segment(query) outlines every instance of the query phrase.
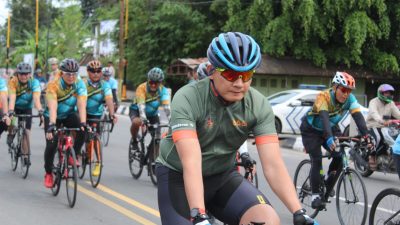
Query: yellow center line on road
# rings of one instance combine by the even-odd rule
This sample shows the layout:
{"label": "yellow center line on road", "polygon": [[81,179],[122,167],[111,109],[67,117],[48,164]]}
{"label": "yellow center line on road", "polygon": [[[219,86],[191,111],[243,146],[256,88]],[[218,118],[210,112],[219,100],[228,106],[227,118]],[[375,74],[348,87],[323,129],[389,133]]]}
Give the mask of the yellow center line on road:
{"label": "yellow center line on road", "polygon": [[78,190],[88,196],[106,205],[131,219],[136,221],[140,223],[140,224],[149,225],[156,225],[156,224],[142,217],[123,207],[89,190],[79,185],[78,186]]}
{"label": "yellow center line on road", "polygon": [[[103,185],[99,184],[96,188],[127,203],[145,211],[159,218],[160,218],[160,214],[159,211],[143,204],[135,200],[117,192]],[[91,182],[86,181],[89,185],[90,183]]]}

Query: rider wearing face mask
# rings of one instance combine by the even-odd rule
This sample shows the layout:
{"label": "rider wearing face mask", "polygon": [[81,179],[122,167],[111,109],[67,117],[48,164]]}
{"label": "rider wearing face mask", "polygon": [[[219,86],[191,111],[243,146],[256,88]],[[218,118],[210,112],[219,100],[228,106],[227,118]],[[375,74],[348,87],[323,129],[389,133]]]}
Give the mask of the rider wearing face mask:
{"label": "rider wearing face mask", "polygon": [[[392,122],[391,118],[400,119],[400,112],[393,101],[393,98],[395,90],[391,85],[387,84],[383,84],[378,87],[377,93],[377,97],[373,98],[369,103],[369,110],[366,122],[369,130],[372,135],[375,139],[377,148],[383,143],[384,139],[381,128],[388,126]],[[374,154],[371,154],[369,160],[370,170],[376,170],[376,160]]]}

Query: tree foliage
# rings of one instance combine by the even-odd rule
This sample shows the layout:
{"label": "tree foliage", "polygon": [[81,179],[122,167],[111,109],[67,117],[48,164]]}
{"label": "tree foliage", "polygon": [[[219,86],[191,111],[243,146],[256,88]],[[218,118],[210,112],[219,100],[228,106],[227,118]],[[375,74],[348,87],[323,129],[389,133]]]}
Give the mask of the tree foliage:
{"label": "tree foliage", "polygon": [[212,28],[206,23],[205,16],[199,12],[184,4],[176,4],[166,1],[158,4],[152,3],[148,4],[145,2],[138,0],[133,2],[134,8],[130,13],[131,20],[129,27],[129,40],[127,48],[128,66],[128,73],[130,78],[136,83],[144,79],[147,72],[151,67],[157,66],[164,69],[178,58],[205,56],[208,43],[204,40],[209,38]]}
{"label": "tree foliage", "polygon": [[311,60],[316,66],[325,67],[329,64],[343,65],[347,67],[360,66],[382,73],[399,73],[399,32],[400,4],[395,1],[375,0],[304,0],[300,1],[292,0],[283,1],[267,0],[255,0],[251,2],[250,6],[246,5],[248,1],[233,0],[228,2],[228,14],[229,18],[223,30],[236,30],[251,33],[261,44],[264,52],[276,56],[289,56]]}

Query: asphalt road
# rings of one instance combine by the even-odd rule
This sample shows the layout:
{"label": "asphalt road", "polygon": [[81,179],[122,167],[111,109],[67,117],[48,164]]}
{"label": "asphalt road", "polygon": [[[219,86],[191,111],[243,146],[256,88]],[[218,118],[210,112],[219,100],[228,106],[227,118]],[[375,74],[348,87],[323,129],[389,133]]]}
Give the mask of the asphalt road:
{"label": "asphalt road", "polygon": [[[0,138],[0,224],[15,225],[23,224],[42,225],[52,224],[63,225],[118,224],[161,224],[158,210],[157,197],[157,190],[151,182],[149,177],[144,172],[138,180],[134,180],[129,173],[127,155],[127,150],[130,136],[129,131],[129,118],[121,115],[111,137],[109,145],[104,151],[104,162],[103,175],[100,184],[96,190],[90,186],[88,176],[79,181],[77,201],[73,209],[68,207],[64,182],[60,194],[56,197],[52,196],[51,191],[43,186],[44,169],[43,164],[43,157],[45,142],[43,130],[38,127],[38,121],[34,120],[31,142],[32,154],[31,158],[32,164],[27,180],[23,180],[17,172],[12,172],[10,168],[10,159],[5,142],[6,134]],[[369,206],[380,190],[389,187],[399,187],[399,180],[395,175],[378,173],[364,180],[367,187]],[[292,224],[292,216],[272,192],[260,173],[260,188],[266,195],[276,209],[281,219],[282,224]],[[287,149],[282,149],[282,154],[289,171],[292,177],[299,162],[308,157],[303,153]],[[328,211],[320,213],[317,218],[320,225],[334,225],[339,224],[335,206],[332,202],[328,207]],[[252,156],[258,160],[255,147],[249,143],[249,149]]]}

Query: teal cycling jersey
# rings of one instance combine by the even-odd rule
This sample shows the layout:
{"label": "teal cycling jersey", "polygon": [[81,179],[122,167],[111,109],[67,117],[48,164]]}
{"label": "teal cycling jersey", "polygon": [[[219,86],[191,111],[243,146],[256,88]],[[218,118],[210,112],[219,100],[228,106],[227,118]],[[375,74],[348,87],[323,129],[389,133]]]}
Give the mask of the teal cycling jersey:
{"label": "teal cycling jersey", "polygon": [[112,99],[112,92],[110,87],[108,83],[104,81],[100,81],[95,84],[93,83],[89,80],[89,79],[85,81],[88,96],[86,110],[87,108],[87,114],[90,115],[100,116],[103,114],[104,108],[104,101],[108,98]]}
{"label": "teal cycling jersey", "polygon": [[8,92],[7,84],[5,80],[2,78],[0,78],[0,93],[3,92]]}
{"label": "teal cycling jersey", "polygon": [[145,104],[146,106],[145,111],[146,109],[146,116],[149,117],[153,117],[158,115],[158,109],[161,104],[164,105],[169,105],[169,101],[170,97],[167,89],[162,85],[160,85],[156,92],[152,93],[149,89],[147,82],[145,82],[138,86],[136,90],[136,97],[134,101],[130,106],[130,110],[138,110],[138,105],[136,104]]}
{"label": "teal cycling jersey", "polygon": [[313,106],[310,110],[306,115],[307,122],[313,127],[318,130],[322,131],[323,129],[322,121],[319,116],[319,112],[323,110],[328,112],[329,115],[330,127],[334,127],[339,123],[347,112],[350,111],[352,114],[361,110],[360,105],[354,95],[350,94],[346,101],[342,104],[336,101],[333,90],[331,88],[320,93],[317,97]]}
{"label": "teal cycling jersey", "polygon": [[28,81],[26,85],[22,85],[19,81],[17,77],[14,77],[9,80],[8,86],[8,90],[9,94],[15,94],[16,96],[15,105],[15,109],[21,109],[23,110],[28,109],[32,109],[33,105],[33,95],[36,94],[40,94],[41,90],[39,82],[35,79],[31,78],[32,79],[28,79]]}
{"label": "teal cycling jersey", "polygon": [[117,90],[118,88],[118,82],[112,77],[110,77],[108,81],[104,81],[109,84],[110,88],[113,89]]}
{"label": "teal cycling jersey", "polygon": [[[87,98],[87,91],[86,86],[83,80],[79,78],[70,86],[67,86],[62,78],[57,78],[52,81],[48,83],[48,86],[46,92],[46,100],[57,100],[58,104],[57,111],[57,119],[63,119],[67,118],[71,114],[77,111],[76,103],[78,98],[85,99]],[[46,117],[49,117],[49,110],[47,106],[44,113]]]}

